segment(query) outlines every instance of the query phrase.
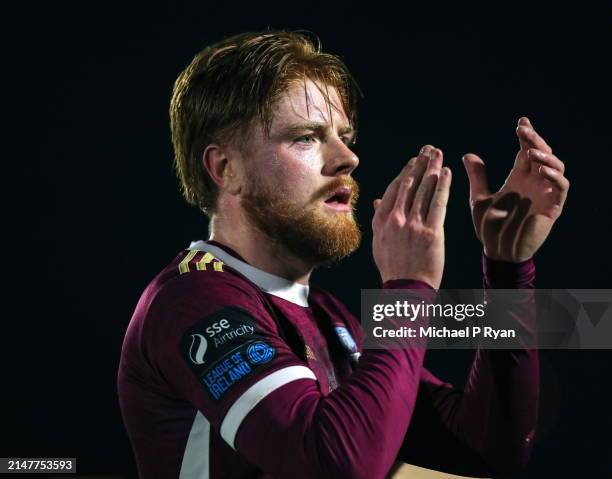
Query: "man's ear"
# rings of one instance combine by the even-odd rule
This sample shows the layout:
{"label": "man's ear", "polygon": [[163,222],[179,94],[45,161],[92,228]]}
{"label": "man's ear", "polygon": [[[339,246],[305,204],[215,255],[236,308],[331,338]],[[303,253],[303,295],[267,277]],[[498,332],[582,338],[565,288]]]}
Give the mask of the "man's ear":
{"label": "man's ear", "polygon": [[229,156],[226,148],[214,143],[207,146],[203,154],[202,159],[203,165],[219,189],[223,189],[231,194],[237,194],[240,190],[240,184],[236,167],[237,160],[233,155]]}

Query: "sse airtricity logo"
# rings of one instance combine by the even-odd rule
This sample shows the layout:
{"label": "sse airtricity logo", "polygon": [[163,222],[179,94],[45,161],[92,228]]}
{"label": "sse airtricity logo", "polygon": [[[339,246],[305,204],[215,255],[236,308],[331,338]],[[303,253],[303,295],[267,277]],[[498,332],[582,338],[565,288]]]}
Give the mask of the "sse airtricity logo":
{"label": "sse airtricity logo", "polygon": [[204,364],[204,357],[208,346],[208,342],[204,336],[200,334],[191,334],[192,341],[189,350],[189,356],[192,362],[199,365]]}
{"label": "sse airtricity logo", "polygon": [[253,364],[261,364],[269,362],[274,356],[275,352],[274,348],[267,344],[263,342],[257,342],[247,347],[247,354],[249,361]]}

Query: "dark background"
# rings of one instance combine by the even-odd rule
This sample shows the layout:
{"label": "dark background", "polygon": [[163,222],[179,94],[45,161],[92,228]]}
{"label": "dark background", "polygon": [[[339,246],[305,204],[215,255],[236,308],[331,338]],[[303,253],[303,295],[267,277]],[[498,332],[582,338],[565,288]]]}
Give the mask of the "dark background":
{"label": "dark background", "polygon": [[[568,11],[537,11],[533,6],[513,4],[491,10],[447,10],[443,7],[392,9],[380,4],[358,9],[353,5],[326,5],[303,2],[262,7],[225,2],[228,6],[149,4],[144,8],[41,5],[27,2],[2,6],[3,96],[5,238],[12,242],[5,250],[2,389],[0,456],[77,456],[80,473],[135,475],[131,450],[120,418],[115,384],[122,337],[139,296],[150,279],[193,239],[207,236],[206,217],[183,202],[174,176],[167,110],[173,81],[200,48],[233,33],[270,28],[307,29],[319,35],[326,50],[341,55],[366,93],[360,109],[360,135],[356,150],[362,162],[354,175],[362,187],[359,216],[366,237],[360,250],[340,266],[315,272],[312,280],[332,290],[358,313],[360,288],[378,286],[378,276],[371,257],[371,202],[424,143],[441,147],[454,176],[447,221],[445,288],[477,288],[481,285],[480,245],[474,234],[468,207],[468,185],[460,157],[467,152],[478,153],[487,164],[491,188],[500,186],[511,167],[518,147],[515,130],[518,117],[527,115],[564,164],[571,186],[564,212],[536,257],[539,288],[610,288],[610,128],[609,113],[611,12],[581,4]],[[542,399],[540,432],[530,468],[520,478],[593,476],[612,477],[611,351],[542,351]],[[427,364],[444,378],[461,386],[467,375],[472,352],[428,352]]]}

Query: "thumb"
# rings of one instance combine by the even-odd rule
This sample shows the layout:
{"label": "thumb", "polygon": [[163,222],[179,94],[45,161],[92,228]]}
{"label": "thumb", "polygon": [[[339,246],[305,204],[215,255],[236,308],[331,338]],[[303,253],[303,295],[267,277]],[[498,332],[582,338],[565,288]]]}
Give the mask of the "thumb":
{"label": "thumb", "polygon": [[476,155],[468,152],[462,159],[468,176],[470,188],[470,201],[472,202],[477,200],[482,197],[486,197],[490,195],[490,193],[486,176],[486,171],[484,161]]}
{"label": "thumb", "polygon": [[373,203],[373,206],[375,210],[377,209],[380,204],[382,200],[380,199],[375,199]]}

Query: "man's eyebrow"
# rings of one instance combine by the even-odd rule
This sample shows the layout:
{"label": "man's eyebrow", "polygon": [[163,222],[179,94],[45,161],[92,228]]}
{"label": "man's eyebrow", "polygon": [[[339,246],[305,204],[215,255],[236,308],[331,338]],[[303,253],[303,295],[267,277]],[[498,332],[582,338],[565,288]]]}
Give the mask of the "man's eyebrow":
{"label": "man's eyebrow", "polygon": [[[281,128],[281,134],[287,134],[296,133],[305,130],[310,130],[318,132],[325,132],[328,127],[328,123],[312,122],[304,122],[302,123],[297,123],[291,124],[285,127]],[[338,135],[344,135],[348,134],[352,136],[356,135],[353,127],[349,125],[345,125],[338,128]]]}

